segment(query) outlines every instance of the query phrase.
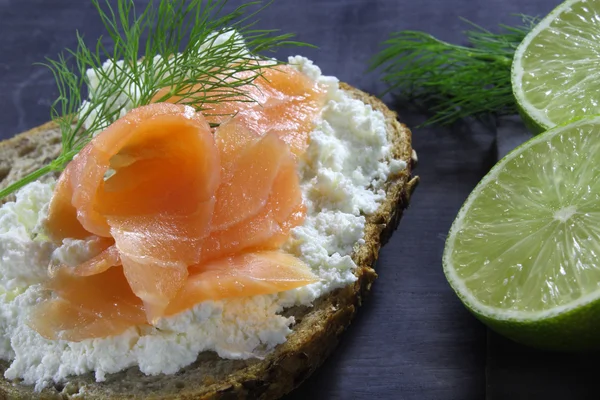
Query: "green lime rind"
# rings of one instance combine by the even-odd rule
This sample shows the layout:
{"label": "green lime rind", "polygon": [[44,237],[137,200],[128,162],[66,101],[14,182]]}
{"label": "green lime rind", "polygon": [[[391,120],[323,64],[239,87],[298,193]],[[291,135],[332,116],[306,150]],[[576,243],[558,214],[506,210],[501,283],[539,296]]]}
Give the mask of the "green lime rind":
{"label": "green lime rind", "polygon": [[579,306],[565,310],[554,315],[550,315],[540,318],[523,319],[499,316],[482,311],[462,294],[452,282],[444,268],[447,279],[463,304],[475,317],[489,328],[499,334],[514,341],[530,347],[546,350],[565,352],[579,352],[593,350],[600,350],[600,293],[592,300]]}
{"label": "green lime rind", "polygon": [[517,109],[523,123],[528,131],[534,135],[540,134],[548,130],[547,128],[541,125],[531,117],[529,115],[521,106],[518,102],[517,105]]}
{"label": "green lime rind", "polygon": [[592,350],[600,350],[600,300],[597,299],[569,312],[564,312],[553,317],[532,321],[513,320],[509,319],[500,321],[477,312],[470,310],[477,318],[491,329],[501,335],[521,344],[540,349],[565,352],[582,352]]}
{"label": "green lime rind", "polygon": [[544,115],[540,110],[533,107],[525,97],[522,87],[522,83],[523,75],[525,71],[521,64],[526,50],[531,43],[533,39],[537,37],[540,32],[548,27],[561,13],[569,8],[571,4],[580,0],[567,0],[556,7],[545,17],[529,32],[516,49],[511,68],[511,81],[513,90],[513,94],[516,100],[519,112],[526,126],[532,133],[537,134],[546,131],[556,125]]}
{"label": "green lime rind", "polygon": [[472,205],[481,193],[483,188],[497,178],[507,164],[519,157],[526,157],[526,151],[537,144],[545,144],[563,131],[567,136],[570,129],[585,128],[589,125],[600,131],[600,116],[591,116],[578,119],[567,124],[563,124],[531,139],[514,150],[497,163],[475,188],[463,205],[449,232],[443,256],[443,266],[446,277],[451,286],[468,310],[491,329],[517,342],[534,347],[562,351],[580,351],[600,348],[600,288],[592,290],[578,298],[561,305],[538,311],[523,311],[492,306],[481,302],[470,290],[457,273],[453,264],[453,255],[458,232],[465,227],[463,223]]}
{"label": "green lime rind", "polygon": [[[584,115],[578,116],[566,121],[557,124],[551,128],[546,128],[540,125],[527,114],[527,112],[522,109],[518,103],[517,105],[517,109],[520,117],[523,123],[529,132],[536,136],[544,133],[550,130],[569,125],[582,119],[587,119],[591,118],[600,117],[600,113],[592,115]],[[528,142],[524,142],[520,146],[524,145]],[[512,150],[514,151],[518,149],[518,147]]]}
{"label": "green lime rind", "polygon": [[600,0],[567,0],[558,6],[535,26],[516,49],[511,70],[513,93],[527,127],[534,133],[539,133],[565,122],[586,115],[600,115],[600,105],[596,100],[596,94],[600,88],[600,69],[597,62],[597,57],[600,47],[595,39],[596,26],[595,15],[600,12]]}

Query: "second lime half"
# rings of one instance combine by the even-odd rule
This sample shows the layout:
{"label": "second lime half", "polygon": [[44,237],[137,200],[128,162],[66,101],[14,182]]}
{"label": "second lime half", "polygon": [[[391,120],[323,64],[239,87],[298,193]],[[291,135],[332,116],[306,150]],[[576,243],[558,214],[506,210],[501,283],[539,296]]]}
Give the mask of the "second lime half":
{"label": "second lime half", "polygon": [[566,350],[600,348],[600,139],[600,117],[588,117],[539,135],[512,152],[497,164],[476,187],[461,209],[449,233],[443,258],[444,270],[448,280],[465,305],[478,317],[496,331],[522,343],[543,348]]}

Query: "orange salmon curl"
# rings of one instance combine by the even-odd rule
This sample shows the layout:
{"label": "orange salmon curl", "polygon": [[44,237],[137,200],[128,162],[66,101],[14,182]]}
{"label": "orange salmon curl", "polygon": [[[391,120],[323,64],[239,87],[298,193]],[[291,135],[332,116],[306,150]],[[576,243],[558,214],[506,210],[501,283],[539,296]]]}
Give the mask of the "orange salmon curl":
{"label": "orange salmon curl", "polygon": [[[240,116],[220,120],[221,124],[214,132],[205,117],[188,106],[166,103],[157,103],[134,109],[98,135],[70,162],[58,180],[50,205],[46,228],[51,238],[59,244],[66,238],[83,239],[94,236],[107,238],[105,251],[76,267],[61,266],[53,270],[46,287],[54,295],[37,305],[30,318],[30,325],[46,338],[76,341],[120,334],[130,327],[156,323],[160,318],[184,311],[203,301],[277,293],[316,282],[317,278],[301,260],[280,250],[293,228],[303,223],[306,214],[296,167],[297,154],[305,147],[312,123],[320,109],[314,102],[322,100],[322,91],[303,74],[285,77],[274,75],[281,98],[269,109],[268,102],[244,109]],[[302,96],[290,93],[290,78],[300,80]],[[281,109],[286,97],[289,102],[288,109]],[[277,118],[290,119],[290,123],[276,122]],[[303,98],[311,104],[300,107]]]}

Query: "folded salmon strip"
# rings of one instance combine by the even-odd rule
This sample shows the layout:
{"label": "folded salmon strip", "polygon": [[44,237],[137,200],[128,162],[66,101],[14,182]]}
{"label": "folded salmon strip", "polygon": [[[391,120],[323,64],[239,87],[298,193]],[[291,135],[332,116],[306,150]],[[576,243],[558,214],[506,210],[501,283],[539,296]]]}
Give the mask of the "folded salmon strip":
{"label": "folded salmon strip", "polygon": [[[247,152],[256,152],[255,165],[251,166],[246,163],[246,157],[242,155],[233,163],[229,173],[223,173],[224,181],[218,192],[216,210],[223,209],[222,215],[215,217],[215,221],[211,226],[211,233],[204,242],[201,259],[203,262],[237,253],[241,251],[279,248],[287,239],[292,228],[303,223],[306,212],[303,202],[295,163],[290,156],[286,145],[275,134],[271,133],[258,140],[254,146],[247,148]],[[277,174],[269,177],[269,183],[260,182],[260,178],[254,178],[253,175],[265,177],[264,162],[258,159],[266,157],[266,150],[272,152],[271,161],[278,161]],[[234,197],[237,193],[229,187],[241,189],[250,201]],[[256,205],[255,199],[260,199],[263,204],[259,207],[251,207],[246,204]],[[221,206],[222,203],[233,205],[230,207]],[[279,157],[275,154],[283,155],[287,157]],[[239,204],[237,208],[232,207]]]}
{"label": "folded salmon strip", "polygon": [[[49,210],[49,217],[47,223],[48,232],[51,239],[58,243],[62,242],[64,238],[84,239],[90,236],[90,232],[86,230],[77,218],[77,211],[72,203],[73,193],[74,190],[72,184],[71,176],[76,161],[74,159],[62,173],[54,189],[55,194],[52,199],[52,205]],[[82,152],[80,152],[76,159],[83,157]]]}
{"label": "folded salmon strip", "polygon": [[[117,121],[90,142],[67,167],[59,179],[50,207],[47,228],[53,238],[57,240],[73,232],[80,238],[82,228],[89,234],[114,238],[116,248],[126,276],[134,293],[143,300],[149,321],[159,317],[185,281],[188,265],[199,262],[202,242],[209,232],[220,176],[219,156],[210,127],[202,115],[185,106],[162,103],[138,108]],[[97,272],[116,263],[108,261]],[[149,269],[163,274],[148,274]],[[164,275],[168,275],[171,279],[163,280]]]}
{"label": "folded salmon strip", "polygon": [[110,268],[102,273],[88,276],[74,276],[65,269],[58,270],[56,276],[47,284],[47,288],[52,291],[56,298],[40,303],[29,317],[29,325],[44,337],[54,340],[61,339],[73,341],[110,336],[119,334],[133,326],[146,324],[146,316],[143,303],[133,292],[124,276],[122,266]]}
{"label": "folded salmon strip", "polygon": [[[283,163],[289,160],[286,144],[273,134],[269,134],[257,140],[251,140],[239,151],[237,159],[223,171],[223,179],[217,191],[214,217],[211,226],[211,230],[225,229],[258,213],[265,205],[268,199],[275,180]],[[216,134],[220,135],[220,128]],[[217,145],[224,142],[217,141]]]}
{"label": "folded salmon strip", "polygon": [[253,81],[251,90],[244,85],[244,90],[249,90],[250,96],[257,99],[257,103],[249,102],[243,103],[242,110],[236,103],[226,102],[221,102],[205,111],[209,122],[220,123],[233,113],[239,118],[253,131],[263,133],[271,132],[276,134],[288,144],[295,155],[300,156],[306,151],[309,141],[309,135],[313,128],[315,118],[319,116],[325,102],[325,89],[304,74],[289,65],[279,65],[275,67],[264,68],[257,72],[261,75]]}
{"label": "folded salmon strip", "polygon": [[304,264],[301,260],[289,254],[277,250],[243,253],[190,267],[190,275],[182,289],[169,305],[166,311],[166,315],[176,314],[189,308],[200,302],[210,300],[220,300],[229,298],[246,297],[248,292],[258,295],[275,293],[292,289],[316,282],[316,278]]}

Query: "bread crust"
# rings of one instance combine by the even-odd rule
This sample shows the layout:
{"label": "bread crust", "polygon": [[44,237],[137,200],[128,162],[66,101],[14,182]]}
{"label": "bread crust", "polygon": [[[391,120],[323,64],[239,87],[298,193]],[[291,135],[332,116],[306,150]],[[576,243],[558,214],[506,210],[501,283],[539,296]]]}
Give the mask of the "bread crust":
{"label": "bread crust", "polygon": [[[318,299],[312,307],[295,307],[286,311],[286,315],[293,315],[297,320],[287,341],[261,360],[224,360],[212,353],[202,353],[194,364],[184,368],[175,375],[145,376],[136,368],[109,375],[104,383],[95,383],[92,374],[72,377],[66,385],[58,385],[46,389],[40,393],[34,393],[31,387],[0,379],[0,398],[15,399],[139,399],[160,399],[179,400],[202,399],[276,399],[290,392],[312,374],[335,349],[343,332],[347,328],[377,276],[374,268],[380,250],[395,230],[418,182],[418,178],[411,175],[416,163],[416,155],[412,149],[410,129],[397,121],[397,114],[387,108],[380,100],[342,82],[340,87],[353,97],[361,100],[384,114],[388,136],[392,143],[392,157],[407,162],[407,169],[389,177],[385,188],[387,196],[375,214],[368,216],[363,244],[351,255],[358,267],[356,271],[357,281],[353,284],[334,291]],[[48,123],[0,143],[0,160],[11,161],[34,158],[30,169],[59,151],[60,136],[56,124]],[[27,169],[18,171],[5,161],[0,161],[0,182],[17,180]],[[9,363],[0,360],[0,373],[2,377]]]}

